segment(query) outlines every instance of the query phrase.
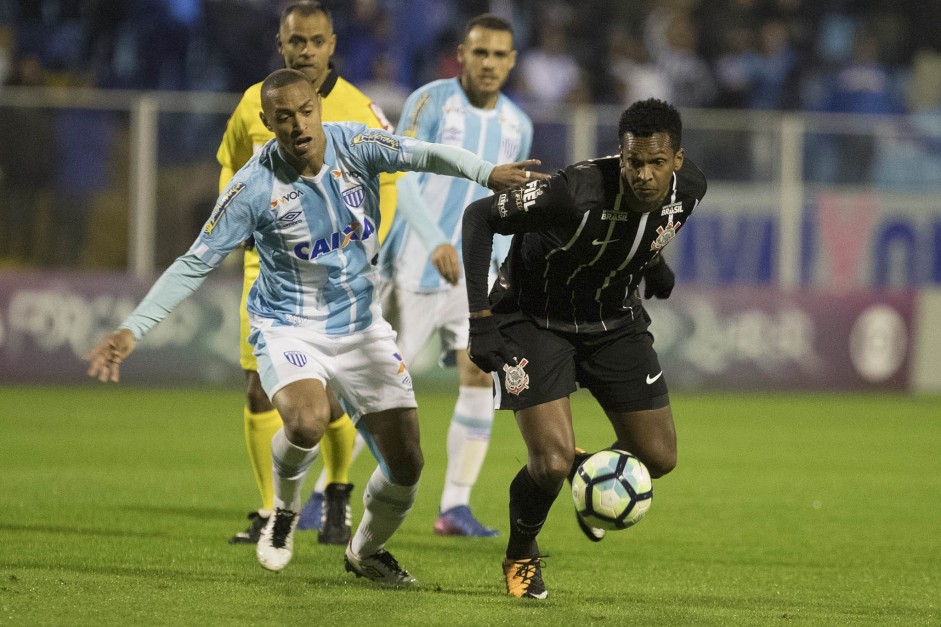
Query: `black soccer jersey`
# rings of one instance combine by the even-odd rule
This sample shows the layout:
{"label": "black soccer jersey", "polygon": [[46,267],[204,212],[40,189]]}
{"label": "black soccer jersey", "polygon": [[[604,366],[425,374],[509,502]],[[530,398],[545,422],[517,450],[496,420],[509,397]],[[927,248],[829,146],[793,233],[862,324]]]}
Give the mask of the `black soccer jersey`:
{"label": "black soccer jersey", "polygon": [[[463,237],[464,260],[470,311],[491,308],[495,313],[522,311],[547,328],[569,332],[595,332],[620,327],[642,314],[637,287],[648,264],[674,237],[706,193],[706,180],[700,169],[689,160],[673,176],[672,186],[659,209],[643,214],[627,207],[618,156],[595,159],[568,166],[547,180],[530,182],[471,204],[465,214]],[[486,244],[494,233],[515,234],[498,282],[488,297],[487,286],[490,248]]]}

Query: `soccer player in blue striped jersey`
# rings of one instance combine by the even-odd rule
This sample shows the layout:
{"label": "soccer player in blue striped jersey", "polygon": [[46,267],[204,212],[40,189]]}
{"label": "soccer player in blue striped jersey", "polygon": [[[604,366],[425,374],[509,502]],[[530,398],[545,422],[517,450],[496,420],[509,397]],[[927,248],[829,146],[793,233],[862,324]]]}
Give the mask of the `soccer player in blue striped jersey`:
{"label": "soccer player in blue striped jersey", "polygon": [[[407,364],[411,362],[435,332],[440,335],[447,364],[456,358],[459,374],[459,390],[447,436],[448,466],[434,529],[439,535],[494,536],[498,532],[481,524],[470,510],[470,492],[480,473],[488,447],[494,414],[491,378],[467,358],[468,321],[460,258],[462,212],[469,203],[489,195],[491,191],[472,181],[428,173],[407,175],[400,180],[398,207],[402,213],[395,218],[381,255],[385,294],[394,293],[398,309],[393,319],[398,331],[398,343]],[[527,159],[532,144],[532,123],[526,114],[500,91],[516,60],[510,23],[489,13],[470,20],[456,54],[463,70],[459,77],[434,81],[416,90],[406,101],[399,123],[404,135],[464,148],[496,164]],[[408,210],[417,205],[435,219],[424,228],[417,220],[405,221]],[[496,242],[494,258],[497,266],[505,256],[510,238]]]}
{"label": "soccer player in blue striped jersey", "polygon": [[380,462],[364,490],[365,513],[345,552],[345,569],[359,576],[390,585],[410,585],[416,581],[383,547],[412,508],[423,463],[412,383],[388,323],[383,319],[375,295],[379,277],[374,262],[378,252],[379,173],[407,170],[428,171],[466,177],[498,189],[527,180],[526,169],[533,161],[496,166],[462,150],[403,137],[355,123],[321,123],[320,98],[304,73],[286,68],[270,74],[261,87],[264,122],[275,136],[235,174],[190,250],[171,265],[122,325],[89,352],[89,375],[104,381],[118,381],[120,365],[131,353],[139,340],[200,285],[207,274],[251,235],[260,257],[260,274],[248,296],[251,335],[262,385],[285,423],[271,440],[276,509],[262,532],[255,552],[264,569],[283,570],[291,560],[303,481],[316,455],[331,412],[326,386],[330,384]]}

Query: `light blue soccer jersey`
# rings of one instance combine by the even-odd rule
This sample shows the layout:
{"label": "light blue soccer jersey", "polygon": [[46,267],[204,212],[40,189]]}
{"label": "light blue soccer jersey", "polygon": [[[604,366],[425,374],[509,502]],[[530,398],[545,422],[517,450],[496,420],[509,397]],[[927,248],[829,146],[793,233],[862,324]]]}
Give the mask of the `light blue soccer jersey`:
{"label": "light blue soccer jersey", "polygon": [[413,170],[420,154],[427,153],[427,144],[355,123],[325,123],[326,140],[325,165],[315,177],[300,177],[282,156],[276,140],[271,140],[234,176],[189,252],[213,268],[231,251],[253,234],[260,259],[261,271],[248,297],[247,312],[290,325],[306,326],[329,335],[345,335],[366,329],[380,314],[379,303],[374,297],[379,278],[374,263],[379,250],[377,231],[380,222],[378,173]]}
{"label": "light blue soccer jersey", "polygon": [[[501,93],[494,109],[478,109],[469,102],[458,78],[433,81],[413,92],[406,101],[398,127],[404,135],[426,141],[461,147],[494,164],[510,163],[528,158],[532,142],[532,123],[528,116]],[[396,284],[412,291],[430,292],[451,288],[430,263],[430,253],[401,213],[397,213],[381,254],[381,266],[384,274],[393,275]],[[422,173],[417,176],[422,198],[427,212],[442,231],[446,239],[460,251],[462,238],[461,221],[464,209],[472,202],[491,194],[490,190],[471,181],[429,173]],[[501,259],[505,255],[509,238],[501,243],[495,236],[494,249],[503,248]]]}

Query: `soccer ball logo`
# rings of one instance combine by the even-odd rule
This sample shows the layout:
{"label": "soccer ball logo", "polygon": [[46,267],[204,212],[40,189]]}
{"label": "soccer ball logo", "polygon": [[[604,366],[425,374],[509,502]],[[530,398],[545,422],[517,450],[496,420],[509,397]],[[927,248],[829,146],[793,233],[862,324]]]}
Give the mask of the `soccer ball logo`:
{"label": "soccer ball logo", "polygon": [[638,458],[624,451],[608,449],[595,453],[579,466],[572,480],[572,493],[577,511],[589,525],[609,530],[625,529],[639,522],[649,509],[653,495],[651,478],[647,469]]}

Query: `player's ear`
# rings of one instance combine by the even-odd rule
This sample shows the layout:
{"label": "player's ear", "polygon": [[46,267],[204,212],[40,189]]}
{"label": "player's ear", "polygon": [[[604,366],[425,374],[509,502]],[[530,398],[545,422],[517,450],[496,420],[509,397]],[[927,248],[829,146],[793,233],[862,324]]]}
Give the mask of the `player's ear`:
{"label": "player's ear", "polygon": [[463,66],[465,62],[465,49],[463,43],[457,46],[456,53],[456,57],[459,63]]}
{"label": "player's ear", "polygon": [[683,148],[681,148],[674,154],[674,161],[673,170],[676,171],[681,170],[684,160],[685,153]]}
{"label": "player's ear", "polygon": [[261,120],[264,125],[268,130],[273,132],[273,128],[272,127],[268,121],[263,111],[259,111],[259,116]]}

